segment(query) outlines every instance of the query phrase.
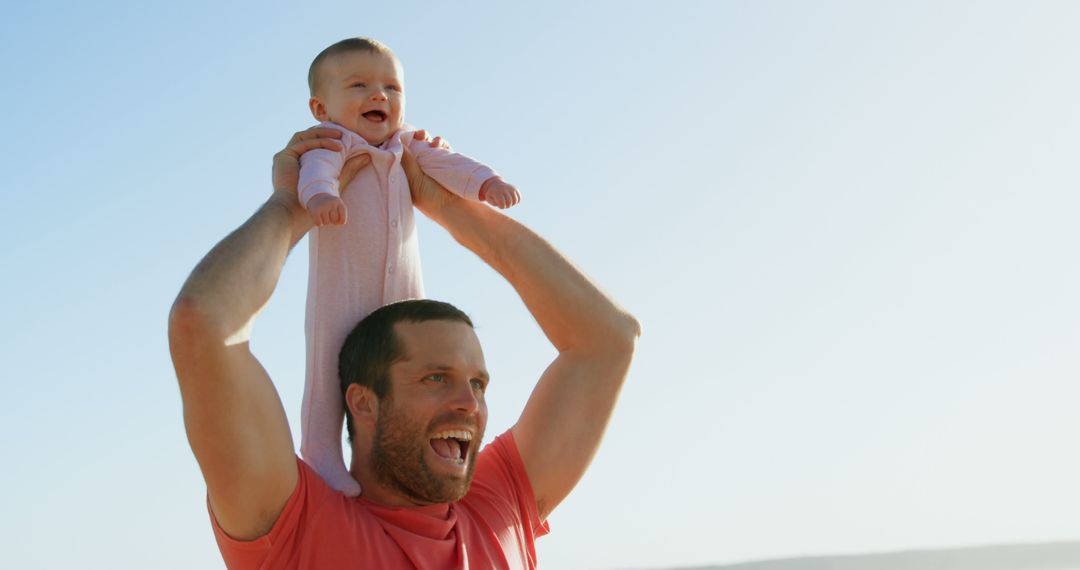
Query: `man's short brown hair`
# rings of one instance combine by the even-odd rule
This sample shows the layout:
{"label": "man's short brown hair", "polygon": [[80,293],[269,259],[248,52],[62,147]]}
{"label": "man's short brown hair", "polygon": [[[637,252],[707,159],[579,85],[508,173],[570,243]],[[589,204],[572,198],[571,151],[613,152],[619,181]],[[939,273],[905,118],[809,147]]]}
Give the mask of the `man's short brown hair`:
{"label": "man's short brown hair", "polygon": [[321,65],[325,60],[340,54],[357,51],[387,55],[396,60],[396,56],[388,46],[372,38],[356,37],[342,40],[322,50],[314,59],[309,67],[308,80],[310,94],[314,97],[318,83]]}
{"label": "man's short brown hair", "polygon": [[[473,328],[472,320],[462,311],[449,303],[427,299],[414,299],[396,302],[379,308],[360,321],[347,337],[339,354],[339,371],[340,389],[344,400],[349,386],[355,383],[370,388],[380,400],[390,395],[389,367],[402,356],[403,348],[395,332],[395,325],[400,322],[414,322],[440,321],[461,322]],[[353,424],[351,415],[346,407],[345,414],[347,431],[350,441],[353,435]]]}

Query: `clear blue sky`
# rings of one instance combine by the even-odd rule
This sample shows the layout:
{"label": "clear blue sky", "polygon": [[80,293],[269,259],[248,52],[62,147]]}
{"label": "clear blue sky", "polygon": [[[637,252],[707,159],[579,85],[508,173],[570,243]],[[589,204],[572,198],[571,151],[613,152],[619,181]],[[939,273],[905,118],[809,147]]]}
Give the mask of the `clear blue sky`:
{"label": "clear blue sky", "polygon": [[[526,6],[497,3],[222,2],[25,2],[8,5],[0,22],[0,115],[6,245],[0,249],[0,362],[4,362],[0,440],[6,498],[0,523],[0,547],[10,568],[221,568],[204,507],[204,487],[183,433],[179,398],[166,347],[165,322],[170,302],[197,259],[254,210],[268,192],[270,158],[293,132],[309,125],[305,69],[318,50],[343,37],[368,34],[393,46],[407,69],[408,121],[448,137],[459,150],[491,164],[524,191],[524,202],[510,212],[554,242],[636,315],[645,326],[638,356],[604,446],[582,484],[551,518],[553,533],[538,543],[542,567],[573,570],[701,564],[800,554],[1080,538],[1079,400],[1080,276],[1075,259],[1079,240],[1080,5],[1070,2],[919,2],[548,2]],[[511,425],[552,352],[506,283],[426,222],[420,238],[428,293],[464,307],[476,320],[492,374],[490,436]],[[253,346],[275,379],[298,434],[306,246],[289,260],[276,297],[256,325]]]}

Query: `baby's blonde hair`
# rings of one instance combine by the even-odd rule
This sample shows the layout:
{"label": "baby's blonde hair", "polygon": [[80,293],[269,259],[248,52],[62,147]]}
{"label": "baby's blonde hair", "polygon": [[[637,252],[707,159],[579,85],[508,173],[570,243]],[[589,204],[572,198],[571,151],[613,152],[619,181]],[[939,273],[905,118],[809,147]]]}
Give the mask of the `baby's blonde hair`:
{"label": "baby's blonde hair", "polygon": [[382,54],[397,60],[396,56],[390,48],[381,42],[372,38],[356,37],[342,40],[322,50],[314,59],[309,67],[308,80],[310,94],[314,97],[318,83],[321,64],[326,60],[337,55],[355,51]]}

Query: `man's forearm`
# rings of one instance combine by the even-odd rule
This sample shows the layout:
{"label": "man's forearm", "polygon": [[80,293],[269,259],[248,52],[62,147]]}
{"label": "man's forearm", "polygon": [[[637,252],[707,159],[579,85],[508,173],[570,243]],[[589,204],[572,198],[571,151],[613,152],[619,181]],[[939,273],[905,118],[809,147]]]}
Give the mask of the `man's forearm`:
{"label": "man's forearm", "polygon": [[553,344],[561,352],[579,348],[602,349],[612,345],[623,347],[639,335],[639,327],[636,321],[605,294],[568,260],[545,240],[520,223],[485,205],[456,198],[449,199],[436,211],[428,214],[461,244],[475,253],[511,283]]}
{"label": "man's forearm", "polygon": [[275,195],[242,225],[219,243],[200,261],[181,289],[174,310],[186,310],[197,311],[204,325],[212,325],[211,329],[202,332],[237,341],[247,339],[247,328],[253,318],[269,299],[275,287],[289,250],[306,232],[311,224],[299,206]]}

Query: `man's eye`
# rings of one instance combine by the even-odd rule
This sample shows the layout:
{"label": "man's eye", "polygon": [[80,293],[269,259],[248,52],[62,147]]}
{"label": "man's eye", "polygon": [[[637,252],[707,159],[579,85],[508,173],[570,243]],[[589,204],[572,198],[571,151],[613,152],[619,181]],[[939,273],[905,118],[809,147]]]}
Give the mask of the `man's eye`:
{"label": "man's eye", "polygon": [[433,374],[426,377],[426,380],[437,383],[444,383],[446,380],[446,376],[443,374]]}
{"label": "man's eye", "polygon": [[473,379],[471,382],[473,389],[482,392],[484,392],[486,388],[486,384],[482,380],[478,379]]}

